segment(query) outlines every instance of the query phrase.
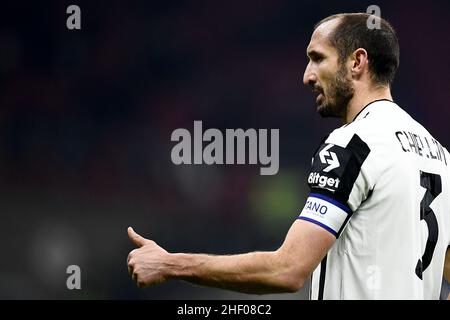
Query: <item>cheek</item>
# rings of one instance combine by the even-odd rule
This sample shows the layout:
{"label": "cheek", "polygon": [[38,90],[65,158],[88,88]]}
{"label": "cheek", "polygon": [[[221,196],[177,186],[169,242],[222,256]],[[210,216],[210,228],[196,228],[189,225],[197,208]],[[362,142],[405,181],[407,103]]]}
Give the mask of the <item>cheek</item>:
{"label": "cheek", "polygon": [[329,94],[332,89],[332,86],[335,81],[336,77],[336,72],[335,68],[332,67],[334,66],[327,65],[323,65],[318,72],[318,77],[319,83],[322,87],[325,94]]}

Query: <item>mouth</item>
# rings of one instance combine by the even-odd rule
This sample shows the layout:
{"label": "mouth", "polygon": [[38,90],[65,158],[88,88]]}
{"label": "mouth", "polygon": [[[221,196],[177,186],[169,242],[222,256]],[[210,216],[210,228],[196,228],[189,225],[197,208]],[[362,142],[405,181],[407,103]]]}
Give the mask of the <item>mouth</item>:
{"label": "mouth", "polygon": [[322,100],[324,99],[324,95],[321,93],[317,96],[316,100],[316,104],[318,105],[321,105]]}
{"label": "mouth", "polygon": [[317,94],[316,100],[316,104],[319,105],[321,105],[323,102],[324,98],[325,98],[323,93],[322,90],[315,89],[314,92],[316,94]]}

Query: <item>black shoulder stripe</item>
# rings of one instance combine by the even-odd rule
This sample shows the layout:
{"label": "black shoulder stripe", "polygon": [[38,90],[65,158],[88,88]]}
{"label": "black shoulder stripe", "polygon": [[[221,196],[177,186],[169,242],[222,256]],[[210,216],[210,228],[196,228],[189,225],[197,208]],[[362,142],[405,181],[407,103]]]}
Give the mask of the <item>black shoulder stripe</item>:
{"label": "black shoulder stripe", "polygon": [[323,145],[328,138],[329,137],[329,133],[328,135],[324,136],[318,146],[315,150],[313,154],[314,155],[316,155],[319,150]]}
{"label": "black shoulder stripe", "polygon": [[367,158],[370,152],[370,149],[366,143],[355,133],[345,149],[350,151],[350,157],[346,164],[341,177],[341,184],[339,188],[335,191],[335,199],[341,199],[343,203],[347,203],[351,192],[353,187],[360,172],[363,164]]}
{"label": "black shoulder stripe", "polygon": [[313,159],[312,168],[308,179],[308,183],[313,193],[320,193],[329,196],[344,205],[347,205],[349,197],[357,178],[360,173],[363,164],[370,153],[370,149],[366,143],[355,133],[345,148],[331,143],[323,143],[316,152]]}

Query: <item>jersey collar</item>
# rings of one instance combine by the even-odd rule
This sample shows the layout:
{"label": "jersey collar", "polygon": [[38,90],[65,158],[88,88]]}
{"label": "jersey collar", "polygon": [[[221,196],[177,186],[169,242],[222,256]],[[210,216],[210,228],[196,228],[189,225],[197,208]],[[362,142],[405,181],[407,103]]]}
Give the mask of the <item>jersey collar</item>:
{"label": "jersey collar", "polygon": [[392,100],[388,99],[377,99],[379,100],[375,100],[369,103],[358,112],[358,113],[351,122],[347,123],[349,124],[353,122],[359,118],[361,116],[362,116],[364,110],[365,112],[366,108],[373,104],[377,102],[383,101],[387,101],[393,103],[395,103]]}

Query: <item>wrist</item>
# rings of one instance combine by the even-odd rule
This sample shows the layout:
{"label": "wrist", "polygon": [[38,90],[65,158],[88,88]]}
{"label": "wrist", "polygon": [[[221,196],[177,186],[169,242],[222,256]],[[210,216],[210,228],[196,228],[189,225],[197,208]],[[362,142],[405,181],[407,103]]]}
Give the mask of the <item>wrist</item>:
{"label": "wrist", "polygon": [[192,271],[190,255],[182,253],[170,253],[167,259],[167,263],[166,274],[167,279],[177,279],[181,280],[189,278],[190,274]]}

